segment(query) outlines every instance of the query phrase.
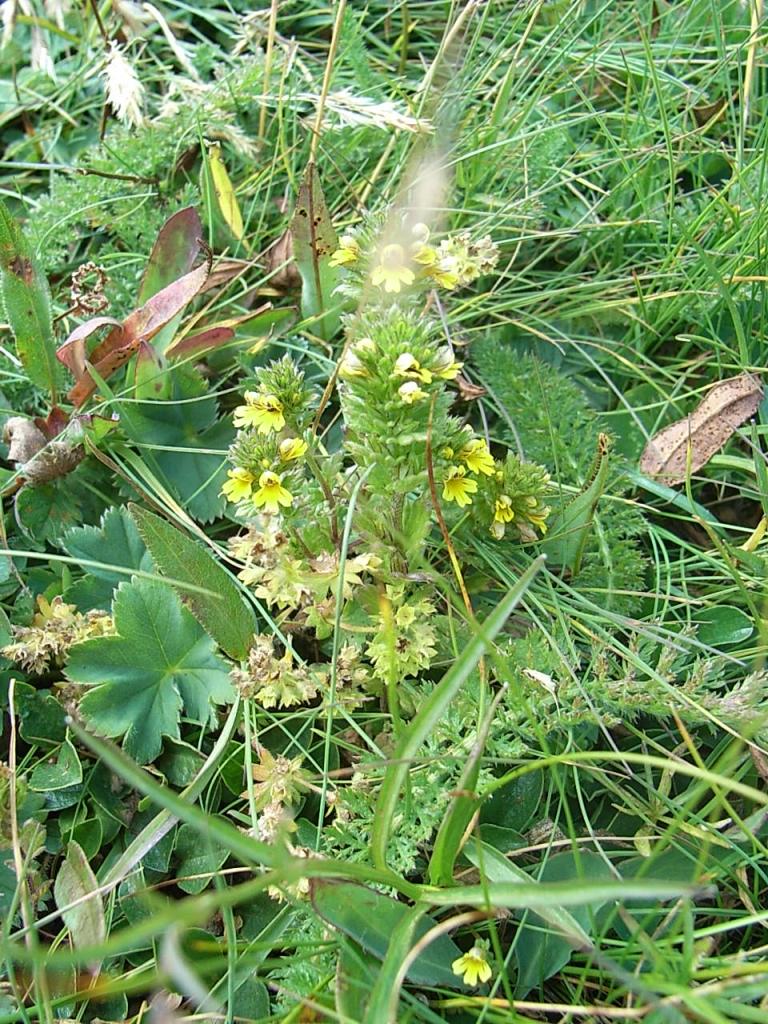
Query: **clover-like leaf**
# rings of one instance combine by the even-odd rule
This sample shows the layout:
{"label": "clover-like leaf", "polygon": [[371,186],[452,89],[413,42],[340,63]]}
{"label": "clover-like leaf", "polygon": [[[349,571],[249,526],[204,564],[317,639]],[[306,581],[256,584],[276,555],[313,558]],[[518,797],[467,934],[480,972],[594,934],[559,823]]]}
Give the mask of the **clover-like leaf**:
{"label": "clover-like leaf", "polygon": [[124,736],[124,749],[139,763],[149,763],[160,753],[163,735],[178,739],[180,714],[198,723],[214,722],[213,705],[231,701],[233,693],[225,663],[216,655],[214,644],[172,590],[157,581],[134,580],[117,588],[112,610],[118,635],[92,638],[71,648],[66,674],[71,681],[96,687],[81,700],[81,712],[97,730],[110,737]]}

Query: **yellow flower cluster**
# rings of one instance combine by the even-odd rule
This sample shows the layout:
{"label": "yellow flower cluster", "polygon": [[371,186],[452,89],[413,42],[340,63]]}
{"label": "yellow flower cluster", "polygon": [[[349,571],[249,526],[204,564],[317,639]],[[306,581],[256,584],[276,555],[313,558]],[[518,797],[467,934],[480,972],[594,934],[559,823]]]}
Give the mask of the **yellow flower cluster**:
{"label": "yellow flower cluster", "polygon": [[[512,522],[516,516],[512,500],[507,494],[501,494],[494,504],[494,516],[490,531],[492,536],[496,539],[500,539],[504,536],[506,524]],[[536,497],[530,496],[522,499],[525,505],[524,516],[527,523],[536,528],[544,535],[547,531],[546,519],[550,511],[550,507],[544,506]],[[522,528],[526,534],[530,534],[530,540],[536,537],[524,523]]]}
{"label": "yellow flower cluster", "polygon": [[[397,294],[404,287],[412,286],[417,278],[417,271],[421,279],[429,279],[439,287],[449,290],[469,284],[494,267],[498,257],[498,251],[488,236],[474,243],[465,232],[442,240],[438,247],[431,245],[429,228],[421,222],[411,227],[413,241],[407,246],[395,241],[382,245],[378,251],[370,275],[371,284],[389,294]],[[340,238],[339,247],[331,256],[330,265],[336,267],[353,267],[362,259],[361,247],[353,235],[345,235]]]}
{"label": "yellow flower cluster", "polygon": [[447,501],[455,501],[461,508],[472,503],[472,495],[476,493],[478,488],[476,480],[467,475],[468,471],[476,474],[493,475],[495,471],[495,462],[484,439],[474,438],[467,441],[465,445],[455,454],[449,447],[442,452],[445,458],[458,460],[459,464],[450,465],[443,481],[443,498]]}
{"label": "yellow flower cluster", "polygon": [[[257,477],[246,468],[237,467],[228,471],[228,480],[222,485],[222,492],[230,502],[237,503],[251,500],[256,508],[271,514],[277,514],[280,510],[280,506],[291,506],[294,497],[282,484],[282,476],[270,470],[266,470]],[[254,489],[258,482],[258,487]]]}
{"label": "yellow flower cluster", "polygon": [[244,394],[245,404],[236,408],[233,417],[234,424],[237,429],[254,428],[261,434],[269,434],[270,432],[282,430],[285,425],[282,402],[274,395],[248,391]]}
{"label": "yellow flower cluster", "polygon": [[[228,477],[221,489],[222,494],[232,503],[252,502],[256,509],[273,515],[279,513],[281,507],[289,507],[293,501],[293,496],[283,484],[283,475],[271,469],[269,460],[265,460],[263,471],[258,476],[248,468],[236,467],[228,471]],[[254,429],[260,434],[266,435],[282,430],[285,425],[283,405],[275,395],[248,391],[244,394],[245,404],[236,408],[233,417],[234,425],[239,429]],[[301,458],[307,451],[307,443],[299,437],[289,437],[280,442],[277,453],[280,464],[285,464]]]}
{"label": "yellow flower cluster", "polygon": [[425,366],[410,352],[402,353],[395,362],[393,373],[394,378],[406,378],[405,382],[398,387],[398,395],[405,404],[411,405],[418,401],[428,398],[428,393],[421,388],[420,384],[430,385],[435,378],[446,380],[454,380],[461,369],[462,364],[454,360],[451,350],[447,346],[437,351],[431,366]]}

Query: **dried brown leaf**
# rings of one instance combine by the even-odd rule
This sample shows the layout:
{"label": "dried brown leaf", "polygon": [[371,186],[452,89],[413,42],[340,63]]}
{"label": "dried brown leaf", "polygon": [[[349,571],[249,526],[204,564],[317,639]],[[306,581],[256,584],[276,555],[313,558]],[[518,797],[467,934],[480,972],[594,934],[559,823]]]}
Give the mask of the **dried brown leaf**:
{"label": "dried brown leaf", "polygon": [[711,121],[718,120],[727,111],[727,99],[720,98],[709,104],[702,104],[691,109],[698,127],[702,127]]}
{"label": "dried brown leaf", "polygon": [[660,478],[666,484],[676,484],[685,480],[688,470],[688,446],[691,448],[690,473],[695,472],[707,463],[724,445],[736,429],[755,413],[762,398],[763,388],[761,381],[751,374],[743,373],[715,384],[693,413],[665,428],[648,441],[640,460],[639,469],[647,476]]}
{"label": "dried brown leaf", "polygon": [[141,345],[147,343],[197,295],[206,283],[210,269],[210,263],[206,262],[155,293],[144,305],[135,310],[121,323],[105,317],[96,318],[77,327],[57,352],[58,359],[71,369],[77,381],[67,395],[76,407],[81,406],[96,389],[95,381],[86,370],[85,339],[99,327],[109,324],[116,324],[86,358],[99,376],[105,379],[126,363],[139,349]]}
{"label": "dried brown leaf", "polygon": [[487,394],[487,390],[480,385],[475,384],[466,378],[463,374],[459,373],[456,378],[457,387],[461,398],[465,401],[473,401],[479,399]]}
{"label": "dried brown leaf", "polygon": [[301,277],[293,259],[293,240],[291,230],[286,230],[267,250],[265,254],[265,267],[269,276],[269,284],[279,291],[287,291],[295,289],[301,286]]}

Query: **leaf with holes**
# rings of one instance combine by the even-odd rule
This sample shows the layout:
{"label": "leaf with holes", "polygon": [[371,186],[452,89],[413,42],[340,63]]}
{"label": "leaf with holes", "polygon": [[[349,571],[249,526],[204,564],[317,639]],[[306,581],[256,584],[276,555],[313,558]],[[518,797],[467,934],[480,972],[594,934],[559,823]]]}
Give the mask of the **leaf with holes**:
{"label": "leaf with holes", "polygon": [[226,666],[217,656],[213,642],[167,586],[153,581],[135,580],[118,588],[112,605],[117,635],[92,638],[71,648],[66,674],[74,682],[94,687],[81,701],[80,710],[94,728],[108,737],[124,736],[124,749],[140,764],[150,763],[160,753],[163,735],[179,739],[179,722],[181,714],[195,722],[215,724],[214,705],[231,701],[233,693]]}

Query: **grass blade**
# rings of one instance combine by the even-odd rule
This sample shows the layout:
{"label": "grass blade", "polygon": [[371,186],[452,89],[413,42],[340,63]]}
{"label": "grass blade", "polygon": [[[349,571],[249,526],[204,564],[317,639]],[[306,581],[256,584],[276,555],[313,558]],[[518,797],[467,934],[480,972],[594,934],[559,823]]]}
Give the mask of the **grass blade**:
{"label": "grass blade", "polygon": [[545,560],[541,555],[528,568],[499,604],[427,699],[404,733],[386,772],[377,804],[371,842],[373,861],[378,868],[386,866],[386,849],[400,793],[412,760],[455,696],[529,587]]}

